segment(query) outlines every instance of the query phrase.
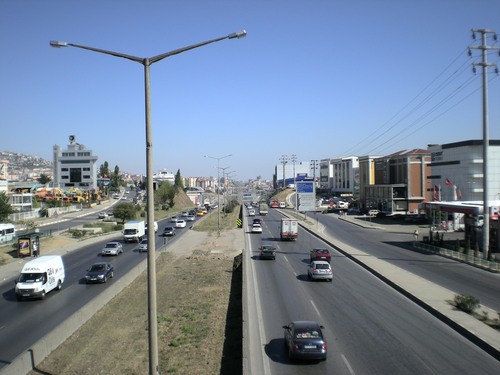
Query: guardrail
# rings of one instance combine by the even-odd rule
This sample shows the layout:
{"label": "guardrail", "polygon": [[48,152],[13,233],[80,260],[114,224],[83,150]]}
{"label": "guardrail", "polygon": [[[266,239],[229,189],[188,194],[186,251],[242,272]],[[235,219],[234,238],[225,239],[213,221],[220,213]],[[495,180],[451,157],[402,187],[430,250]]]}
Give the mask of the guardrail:
{"label": "guardrail", "polygon": [[481,257],[477,257],[471,254],[467,254],[462,252],[459,252],[445,248],[435,246],[427,243],[419,242],[414,242],[413,246],[419,249],[423,250],[449,258],[463,262],[492,272],[500,272],[500,263],[493,261],[489,261]]}

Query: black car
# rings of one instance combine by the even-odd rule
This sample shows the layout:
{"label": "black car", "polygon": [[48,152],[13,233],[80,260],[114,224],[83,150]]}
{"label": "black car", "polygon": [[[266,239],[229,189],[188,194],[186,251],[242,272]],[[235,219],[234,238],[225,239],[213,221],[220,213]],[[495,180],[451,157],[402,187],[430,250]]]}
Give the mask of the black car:
{"label": "black car", "polygon": [[284,326],[283,325],[285,345],[288,350],[288,356],[291,361],[295,359],[318,360],[326,360],[327,356],[327,343],[324,338],[322,330],[325,328],[314,321],[294,321]]}
{"label": "black car", "polygon": [[260,218],[257,218],[253,219],[253,224],[261,224],[261,220]]}
{"label": "black car", "polygon": [[103,263],[95,263],[88,269],[85,277],[86,283],[106,283],[109,278],[113,278],[114,274],[114,268],[110,263],[106,263],[102,262]]}
{"label": "black car", "polygon": [[166,227],[165,227],[162,234],[164,236],[173,236],[177,233],[175,233],[175,228],[170,226]]}
{"label": "black car", "polygon": [[275,260],[276,256],[276,251],[275,253],[276,248],[274,246],[268,245],[263,245],[260,249],[259,258],[262,259],[268,259]]}

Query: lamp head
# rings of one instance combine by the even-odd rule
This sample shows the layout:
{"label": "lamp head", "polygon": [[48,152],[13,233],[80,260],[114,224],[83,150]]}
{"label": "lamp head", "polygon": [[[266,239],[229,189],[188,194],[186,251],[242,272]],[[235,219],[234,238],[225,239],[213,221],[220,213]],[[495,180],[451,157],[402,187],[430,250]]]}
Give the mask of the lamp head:
{"label": "lamp head", "polygon": [[246,37],[247,34],[246,30],[241,30],[241,31],[233,33],[228,36],[229,39],[233,39],[235,38],[240,39]]}
{"label": "lamp head", "polygon": [[59,41],[50,41],[50,46],[55,47],[53,48],[67,47],[68,45],[68,43],[67,42]]}

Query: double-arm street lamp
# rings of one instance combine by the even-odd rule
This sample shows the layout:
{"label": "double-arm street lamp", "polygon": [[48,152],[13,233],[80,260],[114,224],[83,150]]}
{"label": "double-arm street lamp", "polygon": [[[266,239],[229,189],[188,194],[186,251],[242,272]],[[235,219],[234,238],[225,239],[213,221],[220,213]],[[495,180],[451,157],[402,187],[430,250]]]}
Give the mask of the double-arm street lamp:
{"label": "double-arm street lamp", "polygon": [[217,177],[218,175],[217,182],[217,200],[218,208],[217,206],[218,213],[217,234],[218,238],[220,235],[220,164],[220,160],[232,156],[232,154],[230,154],[220,157],[216,157],[205,155],[205,157],[217,160]]}
{"label": "double-arm street lamp", "polygon": [[151,116],[150,107],[150,66],[154,63],[171,56],[179,54],[209,44],[227,39],[239,39],[246,36],[246,30],[242,31],[170,51],[153,57],[147,58],[138,57],[117,52],[106,50],[60,41],[51,41],[50,45],[57,48],[62,47],[74,47],[114,56],[131,60],[144,66],[145,94],[146,149],[147,209],[147,226],[149,229],[147,234],[148,246],[149,248],[147,261],[148,275],[148,317],[149,339],[149,375],[159,374],[158,357],[157,318],[156,289],[155,250],[155,242],[154,231],[150,229],[154,227],[154,200],[153,177],[152,142]]}

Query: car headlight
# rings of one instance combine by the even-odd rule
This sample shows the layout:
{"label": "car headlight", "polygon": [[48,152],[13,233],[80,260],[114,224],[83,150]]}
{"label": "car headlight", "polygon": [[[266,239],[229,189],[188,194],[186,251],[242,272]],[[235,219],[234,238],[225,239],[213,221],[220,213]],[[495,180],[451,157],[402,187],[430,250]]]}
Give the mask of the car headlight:
{"label": "car headlight", "polygon": [[98,275],[98,278],[102,278],[100,279],[104,278],[104,275]]}

